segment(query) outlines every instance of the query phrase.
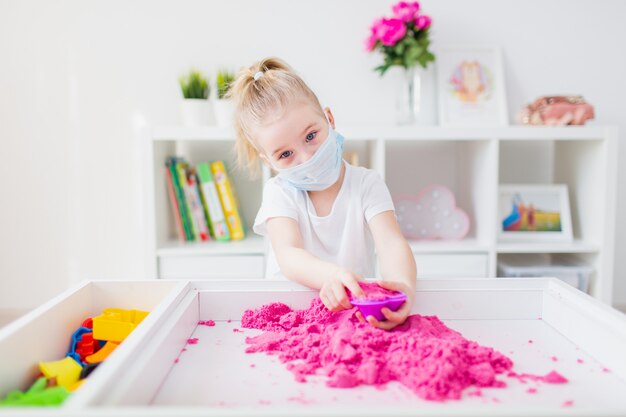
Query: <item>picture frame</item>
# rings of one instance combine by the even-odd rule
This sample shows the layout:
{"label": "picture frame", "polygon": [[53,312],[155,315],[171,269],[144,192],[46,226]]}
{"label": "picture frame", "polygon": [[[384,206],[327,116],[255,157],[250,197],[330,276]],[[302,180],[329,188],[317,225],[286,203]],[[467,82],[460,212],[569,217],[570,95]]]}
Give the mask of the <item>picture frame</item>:
{"label": "picture frame", "polygon": [[543,185],[511,185],[505,184],[499,186],[498,201],[498,241],[533,242],[554,241],[571,242],[573,237],[571,217],[567,184]]}
{"label": "picture frame", "polygon": [[508,125],[505,83],[501,48],[497,46],[448,45],[437,48],[436,54],[438,111],[440,126],[467,127],[500,127]]}

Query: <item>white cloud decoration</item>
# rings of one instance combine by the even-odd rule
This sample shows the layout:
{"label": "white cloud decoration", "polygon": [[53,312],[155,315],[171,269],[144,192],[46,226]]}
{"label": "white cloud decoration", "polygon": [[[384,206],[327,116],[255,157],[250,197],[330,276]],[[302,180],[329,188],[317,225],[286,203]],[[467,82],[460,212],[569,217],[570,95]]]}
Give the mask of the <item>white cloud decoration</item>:
{"label": "white cloud decoration", "polygon": [[398,222],[405,237],[420,240],[433,240],[437,239],[448,240],[460,240],[466,236],[470,227],[470,221],[468,215],[461,209],[456,206],[456,200],[454,195],[446,186],[434,184],[426,187],[419,192],[417,196],[400,195],[393,198]]}

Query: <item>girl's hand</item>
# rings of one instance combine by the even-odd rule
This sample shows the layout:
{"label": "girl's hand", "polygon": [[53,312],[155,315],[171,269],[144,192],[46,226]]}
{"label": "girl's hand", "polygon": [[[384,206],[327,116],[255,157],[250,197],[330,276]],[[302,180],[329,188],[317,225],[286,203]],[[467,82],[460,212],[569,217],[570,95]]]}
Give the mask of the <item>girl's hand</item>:
{"label": "girl's hand", "polygon": [[407,301],[395,312],[385,307],[380,310],[387,320],[385,321],[380,321],[371,315],[364,318],[360,311],[355,312],[357,317],[361,322],[366,322],[375,327],[385,330],[389,330],[399,325],[403,324],[409,315],[415,298],[415,289],[409,287],[406,283],[391,281],[377,281],[377,284],[381,287],[390,290],[404,292],[407,296]]}
{"label": "girl's hand", "polygon": [[347,287],[355,297],[364,297],[363,291],[358,283],[362,278],[361,276],[345,269],[341,268],[337,268],[328,280],[325,282],[320,290],[320,297],[324,305],[331,311],[338,311],[353,308],[346,293],[345,287]]}

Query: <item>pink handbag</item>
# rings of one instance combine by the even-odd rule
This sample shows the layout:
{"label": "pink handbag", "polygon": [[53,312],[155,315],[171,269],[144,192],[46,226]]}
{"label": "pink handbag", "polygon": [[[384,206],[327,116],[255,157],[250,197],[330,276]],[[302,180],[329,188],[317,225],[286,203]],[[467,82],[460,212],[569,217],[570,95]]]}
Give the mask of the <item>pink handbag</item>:
{"label": "pink handbag", "polygon": [[529,105],[522,109],[518,115],[518,121],[524,124],[557,126],[564,125],[583,125],[588,120],[594,118],[594,110],[593,106],[586,102],[582,96],[544,96],[539,98]]}

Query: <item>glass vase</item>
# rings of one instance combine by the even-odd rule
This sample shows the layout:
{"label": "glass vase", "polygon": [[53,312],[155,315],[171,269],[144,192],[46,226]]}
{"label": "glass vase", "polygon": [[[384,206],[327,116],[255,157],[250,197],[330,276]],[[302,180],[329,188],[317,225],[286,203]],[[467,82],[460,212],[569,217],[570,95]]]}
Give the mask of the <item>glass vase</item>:
{"label": "glass vase", "polygon": [[424,69],[418,66],[410,68],[401,68],[400,80],[398,84],[396,120],[398,125],[431,125],[435,124],[435,94],[434,71],[432,68]]}
{"label": "glass vase", "polygon": [[406,125],[415,124],[418,120],[420,108],[421,76],[420,72],[419,72],[416,67],[403,68],[397,98],[397,123],[400,125]]}

